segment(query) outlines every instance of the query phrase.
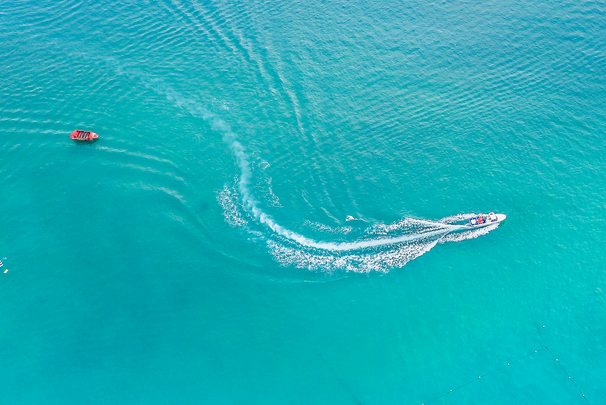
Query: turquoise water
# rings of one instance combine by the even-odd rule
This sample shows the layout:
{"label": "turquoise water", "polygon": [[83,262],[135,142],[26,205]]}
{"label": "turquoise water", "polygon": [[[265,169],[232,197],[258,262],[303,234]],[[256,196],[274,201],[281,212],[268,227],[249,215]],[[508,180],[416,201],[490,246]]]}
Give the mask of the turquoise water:
{"label": "turquoise water", "polygon": [[[606,247],[606,188],[603,181],[606,170],[606,8],[602,2],[301,2],[143,2],[9,1],[0,4],[0,256],[8,273],[0,273],[0,390],[3,404],[92,404],[422,404],[600,404],[606,399]],[[453,231],[449,222],[488,210],[509,215],[503,226],[470,232]],[[76,144],[68,136],[75,128],[97,131],[101,139],[93,144]]]}

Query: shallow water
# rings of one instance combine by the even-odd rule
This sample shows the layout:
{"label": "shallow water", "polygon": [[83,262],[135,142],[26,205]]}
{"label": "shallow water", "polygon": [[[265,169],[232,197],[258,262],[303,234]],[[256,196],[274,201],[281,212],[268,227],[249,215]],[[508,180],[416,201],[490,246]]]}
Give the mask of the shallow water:
{"label": "shallow water", "polygon": [[[598,2],[444,2],[305,2],[296,4],[264,2],[43,2],[5,2],[0,5],[0,256],[8,273],[0,273],[0,386],[4,403],[222,403],[439,404],[602,403],[606,395],[605,223],[606,39],[605,5]],[[452,224],[476,212],[505,212],[509,217],[500,227],[462,232]],[[75,128],[96,131],[102,139],[92,144],[76,144],[68,136]]]}

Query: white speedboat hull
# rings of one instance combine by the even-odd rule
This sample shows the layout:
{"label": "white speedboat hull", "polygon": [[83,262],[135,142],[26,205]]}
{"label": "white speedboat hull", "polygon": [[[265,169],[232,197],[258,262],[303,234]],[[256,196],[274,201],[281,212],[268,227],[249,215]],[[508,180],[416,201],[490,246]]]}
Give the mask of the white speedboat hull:
{"label": "white speedboat hull", "polygon": [[492,219],[487,218],[485,222],[480,224],[473,224],[469,223],[465,225],[465,227],[470,228],[478,228],[485,227],[501,223],[505,220],[507,216],[504,214],[495,214],[496,218],[491,220]]}

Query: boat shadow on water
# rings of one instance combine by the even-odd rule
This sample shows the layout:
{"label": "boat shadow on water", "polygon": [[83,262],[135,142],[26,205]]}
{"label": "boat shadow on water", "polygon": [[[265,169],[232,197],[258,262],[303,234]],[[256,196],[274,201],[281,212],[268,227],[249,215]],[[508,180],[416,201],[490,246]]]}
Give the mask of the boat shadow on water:
{"label": "boat shadow on water", "polygon": [[72,139],[72,140],[76,145],[83,146],[93,145],[99,141],[99,138],[96,138],[92,140],[88,140]]}

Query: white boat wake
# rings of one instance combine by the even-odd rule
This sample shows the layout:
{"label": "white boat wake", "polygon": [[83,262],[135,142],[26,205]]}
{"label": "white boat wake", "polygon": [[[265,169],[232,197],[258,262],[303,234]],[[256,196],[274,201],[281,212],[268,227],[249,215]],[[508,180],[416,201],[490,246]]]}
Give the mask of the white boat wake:
{"label": "white boat wake", "polygon": [[[234,186],[225,186],[218,196],[218,201],[222,205],[226,221],[233,226],[243,228],[253,233],[256,239],[264,240],[271,254],[281,264],[329,272],[340,270],[363,272],[377,271],[386,272],[391,268],[400,267],[429,251],[439,243],[456,242],[481,236],[496,228],[497,224],[477,229],[470,229],[454,223],[473,217],[473,213],[456,215],[436,221],[421,220],[406,218],[396,223],[389,225],[382,224],[369,227],[354,241],[317,241],[286,228],[275,221],[270,215],[263,211],[260,204],[255,198],[250,184],[252,176],[249,159],[243,147],[232,132],[227,130],[223,139],[230,145],[241,173]],[[315,231],[328,233],[331,238],[351,236],[352,228],[346,227],[334,229],[322,224],[314,224]],[[253,225],[260,225],[262,230]]]}
{"label": "white boat wake", "polygon": [[477,237],[486,234],[498,226],[492,225],[477,229],[467,229],[453,223],[474,216],[474,214],[460,214],[437,221],[430,221],[407,218],[390,225],[381,224],[368,227],[361,234],[355,235],[350,226],[334,229],[319,223],[312,227],[316,232],[326,232],[331,239],[358,237],[354,240],[328,241],[317,241],[286,228],[278,223],[261,208],[252,191],[251,185],[252,173],[248,157],[243,146],[238,140],[236,135],[224,121],[193,98],[185,97],[166,84],[162,79],[148,75],[137,69],[127,68],[114,59],[110,57],[104,60],[119,73],[136,79],[146,87],[164,96],[176,106],[205,121],[217,132],[222,134],[224,140],[229,146],[236,160],[240,173],[234,186],[226,185],[217,198],[223,209],[226,221],[231,225],[248,231],[255,239],[264,241],[273,257],[281,264],[329,272],[340,270],[363,272],[377,271],[386,272],[390,269],[400,267],[429,251],[439,243],[456,242]]}
{"label": "white boat wake", "polygon": [[449,242],[458,242],[487,234],[498,226],[497,224],[479,229],[467,229],[461,226],[449,224],[454,219],[459,222],[476,214],[462,214],[437,221],[424,221],[408,218],[390,225],[382,224],[371,226],[357,233],[350,227],[333,228],[320,224],[307,222],[306,225],[313,228],[314,233],[320,233],[331,239],[357,238],[357,240],[340,242],[328,241],[318,241],[289,230],[279,225],[268,215],[262,212],[257,204],[257,218],[252,211],[247,211],[248,204],[241,199],[242,194],[237,191],[242,185],[231,187],[226,185],[218,195],[218,200],[223,208],[225,220],[231,225],[250,232],[253,240],[265,242],[271,255],[281,264],[318,271],[332,272],[338,270],[361,272],[379,271],[386,272],[393,268],[398,268],[429,251],[438,244]]}

